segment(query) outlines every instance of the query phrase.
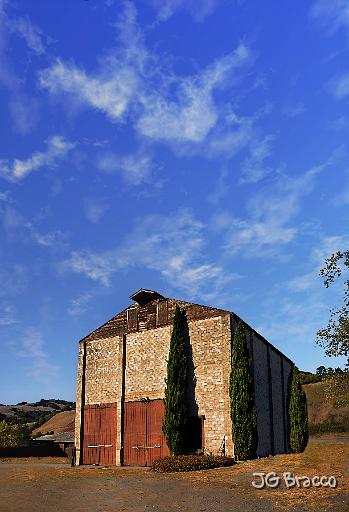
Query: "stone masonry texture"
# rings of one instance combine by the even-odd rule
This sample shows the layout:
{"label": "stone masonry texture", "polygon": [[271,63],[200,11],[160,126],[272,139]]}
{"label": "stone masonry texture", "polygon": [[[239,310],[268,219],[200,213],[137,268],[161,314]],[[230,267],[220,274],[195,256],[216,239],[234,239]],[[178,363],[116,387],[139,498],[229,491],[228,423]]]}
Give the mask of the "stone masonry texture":
{"label": "stone masonry texture", "polygon": [[[230,312],[171,299],[157,299],[141,307],[134,304],[88,335],[79,344],[77,391],[76,437],[77,459],[80,452],[82,412],[84,405],[111,403],[117,403],[116,461],[120,463],[122,390],[123,357],[125,361],[125,389],[124,398],[125,402],[164,398],[167,362],[174,312],[177,304],[186,310],[189,328],[194,372],[193,400],[191,404],[191,414],[204,417],[204,444],[206,453],[218,453],[224,440],[225,453],[233,455],[230,412],[229,383],[234,325],[239,319]],[[286,413],[288,381],[292,363],[247,325],[249,350],[253,361],[259,442],[258,454],[282,453],[288,446],[285,438],[287,434]]]}

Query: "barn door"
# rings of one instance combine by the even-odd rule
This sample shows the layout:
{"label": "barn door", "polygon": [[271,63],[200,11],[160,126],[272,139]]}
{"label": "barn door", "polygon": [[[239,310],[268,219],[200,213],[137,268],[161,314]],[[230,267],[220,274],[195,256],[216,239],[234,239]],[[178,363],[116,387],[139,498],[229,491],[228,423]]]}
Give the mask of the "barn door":
{"label": "barn door", "polygon": [[124,465],[135,466],[150,466],[156,460],[170,454],[162,431],[162,421],[164,413],[164,404],[162,399],[150,401],[128,402],[125,403],[124,433]]}
{"label": "barn door", "polygon": [[83,464],[116,465],[116,403],[108,403],[106,404],[98,404],[88,405],[84,407],[84,422],[83,445]]}

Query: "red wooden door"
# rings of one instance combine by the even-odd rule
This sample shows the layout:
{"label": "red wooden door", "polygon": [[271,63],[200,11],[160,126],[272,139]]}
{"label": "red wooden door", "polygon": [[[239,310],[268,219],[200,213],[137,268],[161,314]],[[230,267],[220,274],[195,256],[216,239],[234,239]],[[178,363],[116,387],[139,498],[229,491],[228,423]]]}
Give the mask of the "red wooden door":
{"label": "red wooden door", "polygon": [[84,411],[83,457],[83,464],[116,465],[116,416],[117,412],[116,407],[117,403],[108,403],[106,404],[95,404],[85,406]]}
{"label": "red wooden door", "polygon": [[164,404],[162,399],[150,401],[128,402],[125,403],[124,429],[124,465],[135,466],[149,466],[156,460],[170,454],[162,431],[162,421],[164,413]]}

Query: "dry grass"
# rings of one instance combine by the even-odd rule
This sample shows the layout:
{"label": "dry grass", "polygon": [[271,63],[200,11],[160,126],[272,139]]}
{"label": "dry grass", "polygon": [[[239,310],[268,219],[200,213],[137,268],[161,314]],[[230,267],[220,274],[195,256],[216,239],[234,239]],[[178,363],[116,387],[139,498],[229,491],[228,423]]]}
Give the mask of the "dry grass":
{"label": "dry grass", "polygon": [[[305,452],[301,454],[281,455],[249,461],[235,466],[193,475],[193,484],[200,485],[227,485],[240,491],[242,487],[245,495],[257,495],[261,498],[273,496],[273,504],[277,507],[291,510],[301,507],[313,510],[322,510],[333,509],[333,500],[338,500],[338,511],[341,503],[343,506],[347,505],[349,511],[349,442],[333,442],[329,439],[328,444],[309,444]],[[309,477],[317,476],[336,476],[338,483],[337,488],[287,488],[283,481],[277,489],[266,489],[256,490],[251,484],[254,472],[275,472],[282,477],[282,472],[290,472],[294,475],[301,476],[305,475]]]}
{"label": "dry grass", "polygon": [[307,397],[308,407],[308,417],[310,426],[323,423],[330,421],[334,421],[340,423],[346,418],[349,418],[349,405],[345,405],[341,407],[334,407],[334,399],[330,400],[326,398],[326,382],[319,382],[305,385],[303,387]]}
{"label": "dry grass", "polygon": [[[70,496],[74,489],[79,488],[88,501],[81,503],[88,510],[93,510],[101,500],[110,500],[115,495],[122,495],[127,510],[133,510],[135,481],[143,493],[160,510],[168,509],[166,498],[168,492],[175,494],[181,489],[181,499],[194,500],[199,496],[218,497],[224,500],[225,510],[285,510],[314,511],[333,510],[340,512],[349,511],[349,443],[325,435],[322,443],[310,443],[304,454],[282,455],[249,461],[229,467],[186,473],[158,474],[142,468],[113,468],[109,469],[82,467],[77,468],[57,467],[11,467],[2,474],[2,482],[6,487],[6,491],[11,498],[11,506],[16,507],[23,487],[25,491],[25,500],[35,499],[37,489],[43,489],[47,495],[58,500],[60,495]],[[298,476],[333,475],[339,480],[337,489],[325,488],[287,488],[283,482],[278,489],[256,489],[252,486],[253,472],[263,472],[267,473],[273,471],[280,475],[286,471]],[[46,457],[39,462],[49,462]]]}
{"label": "dry grass", "polygon": [[71,411],[66,411],[60,412],[55,415],[42,425],[33,431],[33,435],[40,432],[42,433],[51,432],[57,433],[62,432],[69,432],[74,431],[75,425],[75,410]]}

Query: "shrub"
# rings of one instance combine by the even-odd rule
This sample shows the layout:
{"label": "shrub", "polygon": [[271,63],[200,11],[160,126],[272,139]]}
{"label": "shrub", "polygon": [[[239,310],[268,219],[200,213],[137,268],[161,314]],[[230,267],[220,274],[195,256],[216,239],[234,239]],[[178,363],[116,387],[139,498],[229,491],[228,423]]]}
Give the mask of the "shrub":
{"label": "shrub", "polygon": [[0,448],[12,448],[25,446],[29,440],[29,436],[28,429],[20,425],[15,424],[4,421],[0,421]]}
{"label": "shrub", "polygon": [[185,453],[186,449],[186,434],[188,419],[187,394],[188,367],[187,352],[187,345],[189,341],[189,331],[185,313],[177,305],[173,322],[173,329],[171,337],[169,353],[167,365],[167,374],[164,403],[165,405],[165,410],[162,428],[166,439],[167,444],[171,453],[177,455]]}
{"label": "shrub", "polygon": [[293,367],[292,373],[290,403],[289,408],[290,430],[290,443],[292,451],[295,453],[303,452],[307,444],[309,435],[308,430],[307,405],[306,396],[302,388],[299,377],[299,372],[297,367]]}
{"label": "shrub", "polygon": [[220,467],[230,466],[235,463],[233,457],[219,456],[197,455],[182,455],[178,456],[169,456],[155,461],[151,467],[153,471],[160,472],[183,472],[210,469]]}
{"label": "shrub", "polygon": [[231,417],[232,421],[232,436],[234,444],[234,455],[237,460],[244,460],[255,457],[257,446],[257,423],[252,363],[248,351],[246,339],[246,331],[243,323],[239,320],[234,335],[230,384]]}

